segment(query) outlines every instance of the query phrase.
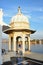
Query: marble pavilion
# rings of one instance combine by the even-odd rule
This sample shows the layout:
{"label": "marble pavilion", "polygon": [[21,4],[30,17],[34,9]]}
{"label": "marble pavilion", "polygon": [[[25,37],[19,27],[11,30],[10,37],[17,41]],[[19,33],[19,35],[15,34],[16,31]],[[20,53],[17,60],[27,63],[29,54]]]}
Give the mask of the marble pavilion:
{"label": "marble pavilion", "polygon": [[13,16],[9,25],[10,27],[9,28],[4,30],[4,34],[5,33],[9,35],[9,51],[13,51],[16,52],[16,50],[19,54],[22,50],[22,53],[24,53],[28,51],[30,51],[30,34],[32,34],[36,31],[32,30],[30,30],[30,26],[28,18],[26,16],[22,14],[20,7],[18,7],[18,13],[14,16]]}

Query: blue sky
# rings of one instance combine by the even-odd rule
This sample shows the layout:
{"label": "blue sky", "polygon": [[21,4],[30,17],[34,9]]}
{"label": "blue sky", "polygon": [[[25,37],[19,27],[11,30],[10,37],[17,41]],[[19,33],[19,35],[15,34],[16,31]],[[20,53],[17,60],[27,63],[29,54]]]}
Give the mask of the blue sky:
{"label": "blue sky", "polygon": [[0,8],[2,8],[4,12],[4,15],[3,19],[5,23],[9,24],[11,20],[12,16],[16,15],[18,11],[17,10],[19,5],[21,7],[22,13],[28,17],[30,24],[30,28],[37,31],[36,32],[36,33],[32,35],[31,36],[32,39],[43,39],[43,0],[0,0]]}

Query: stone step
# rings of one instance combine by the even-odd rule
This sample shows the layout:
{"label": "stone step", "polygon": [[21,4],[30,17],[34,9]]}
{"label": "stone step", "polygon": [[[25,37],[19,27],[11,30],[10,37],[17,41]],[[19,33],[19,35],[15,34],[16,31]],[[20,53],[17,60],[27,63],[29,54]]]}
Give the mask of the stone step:
{"label": "stone step", "polygon": [[11,57],[15,57],[16,55],[16,53],[14,52],[8,52],[5,54],[1,56],[3,56],[3,60],[2,58],[3,62],[10,61]]}

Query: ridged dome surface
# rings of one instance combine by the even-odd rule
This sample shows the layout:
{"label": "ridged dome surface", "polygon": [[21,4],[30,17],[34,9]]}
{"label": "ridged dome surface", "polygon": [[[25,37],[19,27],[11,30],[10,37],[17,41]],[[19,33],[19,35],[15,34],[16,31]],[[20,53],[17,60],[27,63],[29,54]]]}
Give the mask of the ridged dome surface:
{"label": "ridged dome surface", "polygon": [[21,14],[18,13],[17,15],[12,17],[11,23],[14,22],[28,22],[28,18],[22,14],[20,13]]}
{"label": "ridged dome surface", "polygon": [[18,11],[18,13],[14,16],[12,18],[10,23],[11,27],[18,28],[18,29],[21,28],[29,28],[29,23],[28,18],[21,13],[21,10],[19,6]]}

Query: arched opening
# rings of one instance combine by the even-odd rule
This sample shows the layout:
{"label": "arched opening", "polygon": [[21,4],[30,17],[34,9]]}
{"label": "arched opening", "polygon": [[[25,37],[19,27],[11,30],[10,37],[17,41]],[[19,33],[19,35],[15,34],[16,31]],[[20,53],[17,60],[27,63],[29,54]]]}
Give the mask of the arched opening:
{"label": "arched opening", "polygon": [[16,39],[16,50],[19,54],[22,50],[22,37],[20,36],[19,35]]}
{"label": "arched opening", "polygon": [[29,49],[28,38],[29,37],[25,37],[25,51],[28,51]]}

